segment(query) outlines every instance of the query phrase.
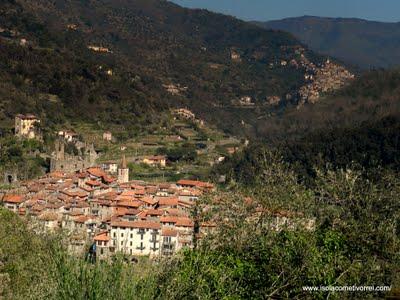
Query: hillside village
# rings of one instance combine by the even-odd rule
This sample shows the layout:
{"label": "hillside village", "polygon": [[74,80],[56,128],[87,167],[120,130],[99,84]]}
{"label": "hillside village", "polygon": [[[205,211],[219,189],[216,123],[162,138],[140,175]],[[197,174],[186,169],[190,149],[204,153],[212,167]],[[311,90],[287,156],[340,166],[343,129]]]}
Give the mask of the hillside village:
{"label": "hillside village", "polygon": [[[202,217],[202,213],[210,210],[210,206],[202,204],[201,198],[212,196],[216,190],[215,185],[205,181],[182,179],[170,182],[157,180],[150,181],[140,180],[128,165],[129,145],[122,149],[120,159],[112,161],[105,161],[100,158],[107,154],[96,151],[92,143],[81,141],[83,132],[79,134],[72,130],[60,130],[55,133],[56,137],[55,148],[50,160],[50,169],[48,173],[36,179],[22,181],[5,179],[7,186],[0,190],[0,201],[1,205],[28,220],[34,230],[41,232],[56,232],[61,231],[66,234],[69,251],[78,256],[89,252],[92,258],[101,260],[108,259],[113,255],[121,252],[133,257],[142,256],[155,257],[171,255],[185,247],[191,248],[214,229],[221,220],[217,213],[206,218]],[[17,138],[43,140],[39,125],[44,121],[32,114],[22,115],[15,116],[15,134]],[[275,220],[272,226],[277,230],[283,226],[298,224],[312,230],[314,222],[287,212],[275,212],[271,214]],[[189,121],[197,126],[206,126],[190,110],[183,108],[172,111],[173,121]],[[142,163],[153,169],[166,169],[170,163],[166,155],[143,156]],[[112,132],[106,130],[101,137],[103,143],[110,144],[114,139]],[[73,155],[65,152],[68,145],[74,145],[80,154]],[[228,155],[239,150],[240,144],[226,148]],[[255,206],[254,218],[263,213],[263,209]],[[217,198],[214,207],[222,205]],[[223,161],[220,156],[215,163]],[[197,217],[192,213],[197,210]],[[179,138],[174,142],[181,142]]]}
{"label": "hillside village", "polygon": [[[195,221],[191,215],[192,210],[200,196],[214,191],[214,185],[204,181],[182,179],[172,182],[168,182],[153,178],[152,183],[137,179],[139,169],[143,168],[151,173],[168,170],[173,163],[169,161],[167,155],[149,155],[160,147],[158,136],[162,140],[175,145],[190,141],[198,144],[197,131],[200,127],[211,135],[204,142],[203,152],[210,147],[211,139],[221,135],[205,126],[204,121],[197,119],[194,113],[185,108],[172,110],[169,120],[178,126],[175,136],[163,132],[150,138],[141,136],[141,150],[135,149],[134,157],[129,139],[122,144],[118,142],[111,131],[102,131],[102,135],[91,128],[62,129],[54,133],[55,143],[53,150],[50,154],[40,154],[49,156],[50,160],[49,173],[32,180],[19,181],[17,175],[4,176],[5,187],[0,190],[1,205],[21,216],[29,219],[35,230],[55,232],[60,229],[68,235],[68,247],[71,253],[78,255],[84,254],[90,245],[90,254],[98,259],[108,259],[114,253],[121,252],[133,256],[143,255],[152,257],[170,255],[184,247],[193,247],[194,239],[199,239],[216,225],[212,223],[203,222],[195,226]],[[19,114],[15,116],[14,131],[16,139],[44,141],[40,125],[46,122],[32,114]],[[222,162],[221,155],[216,153],[214,141],[211,157],[217,160],[205,161],[206,165]],[[235,145],[226,149],[227,155],[236,151],[240,145],[233,140]],[[99,149],[102,144],[113,149],[106,151],[99,151],[95,149],[95,143]],[[77,153],[68,153],[67,148],[74,148]],[[197,151],[200,157],[207,154]]]}
{"label": "hillside village", "polygon": [[107,259],[111,255],[119,251],[129,255],[144,255],[152,257],[162,255],[170,255],[184,247],[193,247],[193,238],[200,238],[215,226],[211,223],[200,223],[195,232],[195,223],[190,214],[191,210],[200,196],[213,191],[214,187],[211,183],[188,180],[181,180],[175,183],[150,183],[135,180],[129,181],[129,170],[126,166],[126,162],[122,161],[118,169],[118,177],[113,177],[99,167],[88,168],[76,173],[65,173],[57,171],[48,174],[38,179],[23,183],[17,189],[9,191],[1,197],[4,206],[21,216],[31,218],[30,222],[40,224],[35,228],[54,232],[61,229],[68,234],[69,251],[77,255],[83,254],[87,249],[88,245],[93,245],[91,251],[99,259]]}
{"label": "hillside village", "polygon": [[[68,246],[72,253],[81,254],[86,251],[88,245],[92,245],[91,255],[97,255],[97,259],[107,259],[115,252],[123,252],[129,255],[144,255],[152,257],[162,255],[170,255],[184,247],[192,247],[194,238],[199,238],[215,226],[210,223],[201,223],[195,232],[195,223],[190,213],[200,196],[213,190],[215,186],[206,182],[182,179],[175,182],[158,182],[151,183],[140,180],[133,180],[128,167],[126,156],[129,152],[128,146],[121,150],[122,155],[118,161],[98,162],[101,155],[94,148],[93,143],[84,142],[78,133],[73,130],[61,130],[56,133],[55,151],[51,154],[50,172],[37,179],[22,181],[4,179],[11,186],[0,191],[0,199],[3,206],[23,217],[28,217],[33,224],[37,224],[39,229],[52,231],[61,230],[68,233]],[[38,125],[42,120],[33,114],[19,115],[15,117],[15,136],[20,139],[33,140],[42,140],[42,134]],[[141,162],[155,168],[167,168],[167,159],[165,155],[143,157]],[[203,121],[197,121],[195,115],[187,109],[179,109],[171,113],[177,118],[204,125]],[[111,131],[104,131],[102,137],[103,143],[110,145],[114,139]],[[74,145],[80,154],[67,154],[65,148],[69,145]],[[175,142],[181,142],[181,138],[176,138]]]}

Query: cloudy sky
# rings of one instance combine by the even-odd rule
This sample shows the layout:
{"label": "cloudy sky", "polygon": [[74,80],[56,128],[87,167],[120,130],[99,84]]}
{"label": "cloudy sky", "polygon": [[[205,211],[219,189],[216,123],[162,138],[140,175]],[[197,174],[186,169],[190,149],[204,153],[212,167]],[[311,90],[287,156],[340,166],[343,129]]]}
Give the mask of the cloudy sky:
{"label": "cloudy sky", "polygon": [[308,15],[318,16],[339,17],[353,17],[366,19],[393,22],[400,22],[400,0],[171,0],[171,1],[183,6],[194,8],[206,8],[210,10],[232,15],[247,20],[258,20],[262,21],[278,19],[289,17]]}

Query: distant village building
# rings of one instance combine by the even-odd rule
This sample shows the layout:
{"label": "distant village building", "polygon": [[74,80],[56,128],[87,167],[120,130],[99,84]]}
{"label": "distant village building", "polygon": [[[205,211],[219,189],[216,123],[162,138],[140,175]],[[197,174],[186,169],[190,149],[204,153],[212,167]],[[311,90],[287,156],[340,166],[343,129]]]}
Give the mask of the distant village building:
{"label": "distant village building", "polygon": [[98,234],[94,237],[94,241],[96,245],[96,258],[100,260],[104,260],[109,258],[110,252],[110,241],[111,239],[107,230]]}
{"label": "distant village building", "polygon": [[58,132],[58,136],[62,138],[66,141],[68,142],[72,142],[77,141],[79,136],[76,132],[69,130],[63,130]]}
{"label": "distant village building", "polygon": [[140,255],[156,256],[159,254],[160,246],[160,241],[161,225],[159,222],[143,221],[120,221],[111,223],[111,235],[113,250],[130,255],[142,256]]}
{"label": "distant village building", "polygon": [[187,91],[188,89],[188,87],[183,87],[179,84],[163,84],[164,89],[170,94],[173,95],[180,95],[182,93]]}
{"label": "distant village building", "polygon": [[78,29],[78,25],[74,24],[68,24],[67,27],[67,29],[75,31]]}
{"label": "distant village building", "polygon": [[89,45],[88,48],[90,50],[95,51],[93,52],[107,53],[111,53],[111,52],[108,48],[99,46]]}
{"label": "distant village building", "polygon": [[280,103],[281,99],[280,97],[275,95],[276,96],[268,96],[267,99],[267,104],[270,105],[278,105]]}
{"label": "distant village building", "polygon": [[105,162],[103,163],[102,164],[102,169],[108,173],[113,174],[117,174],[118,170],[118,163],[114,162]]}
{"label": "distant village building", "polygon": [[147,165],[152,166],[166,167],[167,161],[167,157],[162,155],[158,156],[153,156],[145,157],[142,161],[143,163]]}
{"label": "distant village building", "polygon": [[20,207],[25,200],[25,198],[23,195],[9,194],[7,195],[5,195],[2,201],[3,201],[5,207],[10,210],[16,213],[17,213]]}
{"label": "distant village building", "polygon": [[239,52],[234,49],[231,49],[230,54],[230,56],[232,61],[240,62],[241,60],[241,56]]}
{"label": "distant village building", "polygon": [[108,141],[112,141],[112,133],[109,131],[107,131],[103,133],[103,140]]}
{"label": "distant village building", "polygon": [[182,119],[194,120],[196,117],[194,113],[188,109],[184,108],[179,108],[181,109],[176,109],[172,112],[179,117],[184,118]]}
{"label": "distant village building", "polygon": [[121,166],[122,167],[118,169],[118,183],[124,183],[129,182],[129,169],[127,166],[125,155],[123,155]]}
{"label": "distant village building", "polygon": [[15,135],[19,137],[25,137],[23,138],[33,139],[38,137],[38,130],[36,126],[36,125],[40,123],[40,119],[35,116],[36,115],[30,114],[25,115],[21,114],[17,114],[15,118]]}
{"label": "distant village building", "polygon": [[256,103],[252,102],[252,98],[249,96],[244,96],[242,97],[241,97],[239,101],[239,105],[246,106],[254,106],[255,104]]}

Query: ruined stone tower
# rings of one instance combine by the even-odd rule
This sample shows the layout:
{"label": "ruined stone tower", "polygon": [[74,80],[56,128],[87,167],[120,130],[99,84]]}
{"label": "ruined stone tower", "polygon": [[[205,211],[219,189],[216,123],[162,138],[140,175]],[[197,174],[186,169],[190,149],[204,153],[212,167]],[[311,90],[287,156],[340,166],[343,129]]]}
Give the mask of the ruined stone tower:
{"label": "ruined stone tower", "polygon": [[123,155],[122,160],[121,166],[118,170],[118,183],[124,183],[129,182],[129,169],[127,166],[125,155]]}

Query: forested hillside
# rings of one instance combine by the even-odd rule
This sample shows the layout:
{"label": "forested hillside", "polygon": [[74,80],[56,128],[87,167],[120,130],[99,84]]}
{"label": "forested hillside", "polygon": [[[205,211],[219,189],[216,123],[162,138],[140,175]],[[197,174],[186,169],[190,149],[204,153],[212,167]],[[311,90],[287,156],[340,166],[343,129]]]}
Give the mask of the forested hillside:
{"label": "forested hillside", "polygon": [[[187,10],[166,1],[157,0],[53,1],[7,0],[0,3],[1,50],[0,55],[1,70],[0,111],[2,121],[10,120],[16,112],[33,112],[53,122],[61,122],[65,119],[82,118],[88,121],[114,122],[126,125],[137,122],[150,122],[156,112],[172,106],[188,107],[204,118],[227,130],[237,133],[251,132],[256,117],[278,109],[269,103],[276,97],[286,100],[279,107],[296,103],[299,89],[306,83],[304,76],[306,69],[320,64],[324,59],[310,51],[289,34],[278,31],[269,31],[233,18],[201,10]],[[247,98],[251,99],[252,107],[238,107],[232,104]],[[242,118],[251,128],[241,125]]]}
{"label": "forested hillside", "polygon": [[279,141],[297,139],[314,131],[328,132],[338,127],[350,128],[359,126],[364,122],[377,122],[387,116],[399,116],[400,112],[400,103],[399,99],[400,91],[400,69],[394,69],[389,71],[379,70],[373,71],[366,73],[346,87],[334,93],[325,95],[319,102],[313,105],[306,105],[296,109],[288,109],[283,113],[269,114],[259,118],[255,126],[257,131],[257,135],[262,141],[266,141],[270,144]]}

